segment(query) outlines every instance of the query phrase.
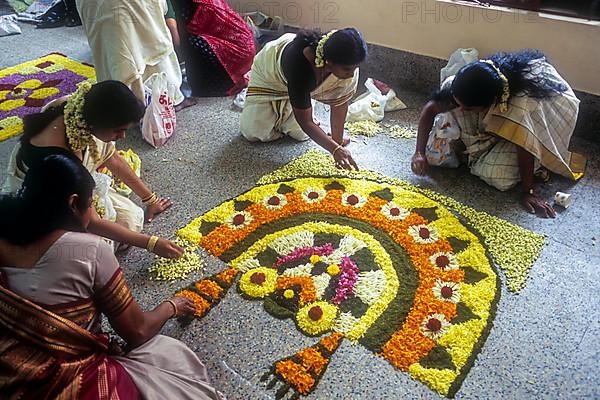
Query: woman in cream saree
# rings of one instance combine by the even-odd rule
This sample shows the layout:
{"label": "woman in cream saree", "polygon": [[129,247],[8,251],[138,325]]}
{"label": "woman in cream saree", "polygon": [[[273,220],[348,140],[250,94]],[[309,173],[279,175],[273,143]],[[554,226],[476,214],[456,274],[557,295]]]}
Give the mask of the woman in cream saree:
{"label": "woman in cream saree", "polygon": [[[356,168],[356,164],[348,150],[344,148],[343,134],[348,105],[356,92],[359,74],[358,65],[364,61],[367,55],[366,43],[359,32],[353,28],[348,28],[338,31],[332,31],[325,35],[314,32],[302,32],[298,34],[286,34],[274,41],[267,44],[256,56],[251,70],[246,102],[242,113],[240,127],[242,135],[250,141],[273,141],[286,135],[300,141],[306,140],[310,138],[333,155],[338,166],[348,169]],[[313,121],[311,98],[331,106],[331,137],[326,133]]]}

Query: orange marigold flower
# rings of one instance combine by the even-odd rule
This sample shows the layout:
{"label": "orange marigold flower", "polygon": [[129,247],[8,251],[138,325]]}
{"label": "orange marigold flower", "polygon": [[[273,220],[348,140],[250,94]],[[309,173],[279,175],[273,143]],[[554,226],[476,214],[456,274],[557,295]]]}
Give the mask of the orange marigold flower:
{"label": "orange marigold flower", "polygon": [[342,338],[343,338],[343,334],[339,333],[340,332],[335,332],[333,333],[327,337],[323,338],[320,342],[320,343],[324,348],[330,352],[331,352],[337,349]]}
{"label": "orange marigold flower", "polygon": [[312,370],[316,375],[320,375],[328,363],[328,359],[324,358],[322,354],[314,348],[310,347],[303,350],[297,353],[296,356],[300,358],[302,362],[302,364],[306,367],[308,371]]}
{"label": "orange marigold flower", "polygon": [[230,268],[220,273],[216,276],[218,280],[228,284],[229,285],[231,285],[233,281],[239,272],[238,270],[233,268]]}
{"label": "orange marigold flower", "polygon": [[304,305],[308,303],[316,301],[317,297],[316,290],[312,278],[306,277],[279,277],[277,280],[277,288],[285,290],[294,286],[300,286],[301,289],[299,294],[300,300],[300,306]]}
{"label": "orange marigold flower", "polygon": [[206,295],[212,299],[217,299],[222,295],[223,289],[215,282],[209,279],[205,279],[197,282],[195,286],[198,290],[200,292]]}
{"label": "orange marigold flower", "polygon": [[306,371],[305,367],[290,360],[283,361],[276,362],[275,372],[279,376],[286,382],[294,387],[296,391],[304,395],[305,395],[311,392],[315,385],[315,379]]}
{"label": "orange marigold flower", "polygon": [[195,316],[200,317],[204,315],[210,308],[210,303],[203,298],[198,294],[192,291],[186,290],[182,291],[174,295],[180,297],[185,297],[190,299],[194,302],[195,310]]}

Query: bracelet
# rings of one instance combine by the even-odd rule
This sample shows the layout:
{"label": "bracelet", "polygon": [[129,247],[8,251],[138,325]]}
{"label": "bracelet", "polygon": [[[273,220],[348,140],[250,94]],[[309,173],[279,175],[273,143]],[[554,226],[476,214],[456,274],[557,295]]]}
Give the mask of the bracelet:
{"label": "bracelet", "polygon": [[158,236],[151,236],[148,242],[147,246],[147,250],[152,253],[154,253],[155,248],[159,238]]}
{"label": "bracelet", "polygon": [[153,204],[157,203],[160,199],[154,191],[150,196],[144,199],[142,199],[142,203],[147,206],[153,205]]}
{"label": "bracelet", "polygon": [[343,148],[343,146],[339,144],[338,144],[336,148],[334,149],[332,153],[331,153],[334,158],[336,153],[336,152],[341,149]]}
{"label": "bracelet", "polygon": [[170,303],[173,307],[174,311],[174,313],[171,318],[172,318],[176,317],[178,313],[178,309],[176,303],[171,299],[169,299],[164,302]]}

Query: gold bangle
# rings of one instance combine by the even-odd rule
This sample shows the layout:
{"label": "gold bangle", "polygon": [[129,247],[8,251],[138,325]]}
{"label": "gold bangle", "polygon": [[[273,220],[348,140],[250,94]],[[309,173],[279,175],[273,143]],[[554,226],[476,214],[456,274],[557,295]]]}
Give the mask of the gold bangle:
{"label": "gold bangle", "polygon": [[150,200],[155,194],[153,191],[151,194],[146,197],[141,199],[142,202],[146,202]]}
{"label": "gold bangle", "polygon": [[178,313],[178,309],[176,303],[171,299],[169,299],[165,301],[169,303],[173,306],[174,312],[174,313],[171,318],[172,318],[176,317]]}
{"label": "gold bangle", "polygon": [[157,195],[156,193],[152,193],[152,195],[144,200],[142,200],[143,204],[147,206],[153,205],[153,204],[157,203],[160,199]]}
{"label": "gold bangle", "polygon": [[342,148],[343,148],[343,146],[339,144],[338,144],[336,148],[334,149],[332,153],[331,153],[334,158],[336,153],[336,152]]}
{"label": "gold bangle", "polygon": [[154,253],[155,248],[159,238],[158,236],[151,236],[148,242],[147,246],[147,250],[152,253]]}

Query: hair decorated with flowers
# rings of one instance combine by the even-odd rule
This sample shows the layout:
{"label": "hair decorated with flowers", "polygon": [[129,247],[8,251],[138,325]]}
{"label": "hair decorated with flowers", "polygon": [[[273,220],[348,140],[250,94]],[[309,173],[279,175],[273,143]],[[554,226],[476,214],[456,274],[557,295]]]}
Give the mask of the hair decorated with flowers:
{"label": "hair decorated with flowers", "polygon": [[64,121],[66,129],[66,134],[69,148],[74,152],[83,150],[88,148],[91,153],[92,158],[97,161],[100,157],[92,134],[91,128],[84,117],[83,113],[85,102],[85,98],[93,86],[90,81],[84,81],[79,84],[76,92],[69,97],[64,109]]}
{"label": "hair decorated with flowers", "polygon": [[499,105],[501,113],[506,113],[508,110],[508,100],[510,96],[510,91],[509,82],[507,78],[495,64],[492,60],[481,60],[479,61],[489,65],[495,70],[499,77],[502,81],[503,88],[502,89],[502,95],[500,99]]}
{"label": "hair decorated with flowers", "polygon": [[338,31],[336,30],[332,30],[323,36],[319,41],[316,50],[315,63],[316,67],[321,68],[323,68],[325,65],[324,51],[325,45],[330,38]]}
{"label": "hair decorated with flowers", "polygon": [[462,67],[456,75],[449,90],[442,90],[435,97],[456,98],[466,107],[488,107],[497,102],[502,113],[508,109],[508,101],[511,96],[525,96],[540,99],[550,98],[566,91],[568,87],[554,78],[552,74],[539,67],[540,63],[547,63],[546,57],[540,51],[527,49],[512,53],[497,53],[484,60],[473,62]]}

